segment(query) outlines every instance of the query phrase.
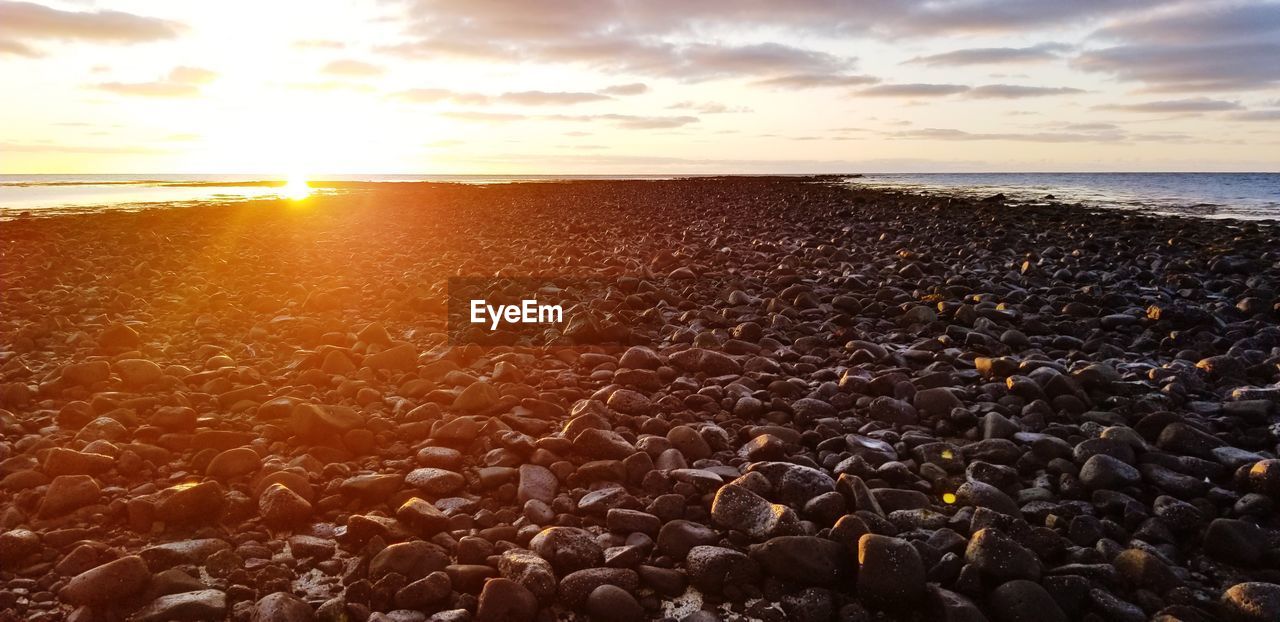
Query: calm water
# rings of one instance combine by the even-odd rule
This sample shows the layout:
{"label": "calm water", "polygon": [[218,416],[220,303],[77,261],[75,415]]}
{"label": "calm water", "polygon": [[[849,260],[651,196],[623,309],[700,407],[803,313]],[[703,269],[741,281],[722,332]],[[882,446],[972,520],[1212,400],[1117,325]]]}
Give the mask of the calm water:
{"label": "calm water", "polygon": [[870,174],[849,181],[859,185],[983,197],[1001,193],[1016,201],[1037,202],[1052,194],[1057,202],[1082,204],[1093,207],[1126,209],[1215,218],[1280,219],[1280,173],[970,173],[964,174],[937,173],[933,174]]}
{"label": "calm water", "polygon": [[[1213,218],[1280,219],[1280,173],[938,173],[934,174],[869,174],[849,181],[858,185],[984,197],[1000,192],[1015,201],[1037,202],[1052,194],[1057,202]],[[281,188],[262,184],[274,179],[248,175],[0,175],[0,218],[12,217],[22,212],[49,214],[82,209],[137,208],[156,203],[192,204],[212,200],[244,200],[279,196]],[[393,182],[428,181],[482,184],[573,179],[664,179],[670,176],[438,175],[327,175],[323,180]]]}

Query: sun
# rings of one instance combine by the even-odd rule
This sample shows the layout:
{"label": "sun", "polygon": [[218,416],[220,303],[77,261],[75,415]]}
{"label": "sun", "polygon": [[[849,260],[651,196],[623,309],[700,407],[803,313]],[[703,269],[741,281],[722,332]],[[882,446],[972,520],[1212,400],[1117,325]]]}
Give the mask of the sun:
{"label": "sun", "polygon": [[291,174],[288,178],[284,186],[281,187],[279,194],[281,197],[296,201],[305,199],[311,195],[312,190],[304,176],[300,174]]}

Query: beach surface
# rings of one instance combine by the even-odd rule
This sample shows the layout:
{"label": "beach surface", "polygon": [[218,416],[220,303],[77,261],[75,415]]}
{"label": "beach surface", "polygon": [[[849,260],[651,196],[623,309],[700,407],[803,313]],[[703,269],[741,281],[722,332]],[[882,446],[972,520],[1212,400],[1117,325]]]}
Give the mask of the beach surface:
{"label": "beach surface", "polygon": [[[22,218],[0,222],[0,604],[9,619],[48,620],[687,620],[1275,620],[1280,618],[1280,226],[1270,222],[1182,218],[850,188],[830,178],[730,178],[467,185],[423,183],[369,184],[352,192],[307,198]],[[570,327],[529,340],[470,342],[446,323],[449,278],[566,278],[600,285],[566,305]]]}

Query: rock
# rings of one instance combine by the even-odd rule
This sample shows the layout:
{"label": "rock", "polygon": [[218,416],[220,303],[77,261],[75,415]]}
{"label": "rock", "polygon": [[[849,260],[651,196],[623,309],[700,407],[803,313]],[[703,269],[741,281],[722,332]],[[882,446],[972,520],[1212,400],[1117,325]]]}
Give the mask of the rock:
{"label": "rock", "polygon": [[141,340],[138,332],[128,325],[117,323],[105,327],[98,337],[98,346],[104,350],[110,351],[133,350],[140,346]]}
{"label": "rock", "polygon": [[396,518],[410,528],[420,537],[429,538],[443,531],[449,530],[450,522],[449,517],[432,504],[420,498],[414,497],[406,501],[397,509]]}
{"label": "rock", "polygon": [[1241,520],[1219,518],[1211,521],[1205,533],[1203,543],[1204,552],[1211,557],[1220,561],[1243,566],[1252,566],[1262,559],[1263,550],[1258,544],[1265,541],[1264,533],[1257,525]]}
{"label": "rock", "polygon": [[330,442],[352,430],[358,429],[364,425],[364,418],[356,411],[348,407],[332,405],[328,406],[306,403],[299,403],[294,408],[290,418],[291,428],[300,438],[312,442]]}
{"label": "rock", "polygon": [[452,591],[452,584],[449,576],[446,572],[436,571],[419,580],[410,583],[396,592],[394,600],[397,608],[424,610],[445,600]]}
{"label": "rock", "polygon": [[45,460],[43,467],[44,472],[51,477],[57,477],[65,475],[95,475],[110,470],[114,464],[115,460],[109,456],[95,453],[81,452],[54,446],[49,452]]}
{"label": "rock", "polygon": [[869,418],[896,426],[915,425],[918,421],[918,414],[916,408],[904,401],[885,396],[881,396],[872,401],[869,408]]}
{"label": "rock", "polygon": [[130,555],[96,567],[76,575],[58,593],[60,599],[73,605],[100,606],[136,595],[145,589],[151,578],[151,572],[141,557],[134,555]]}
{"label": "rock", "polygon": [[1025,622],[1033,620],[1039,622],[1068,622],[1068,617],[1045,589],[1034,581],[1019,579],[1002,583],[990,594],[989,605],[994,622]]}
{"label": "rock", "polygon": [[998,488],[980,481],[967,481],[958,488],[955,493],[957,503],[962,506],[982,507],[1013,517],[1021,517],[1021,511],[1016,502]]}
{"label": "rock", "polygon": [[61,369],[60,376],[63,381],[72,385],[89,386],[99,382],[105,382],[110,378],[111,366],[107,361],[93,361],[69,364]]}
{"label": "rock", "polygon": [[794,510],[784,505],[772,504],[765,499],[745,488],[734,484],[729,484],[720,488],[713,500],[711,511],[712,519],[716,525],[722,528],[740,531],[758,540],[775,536],[801,533],[801,529],[799,519]]}
{"label": "rock", "polygon": [[836,585],[849,571],[850,556],[845,547],[835,541],[811,536],[779,536],[750,548],[750,555],[768,574],[786,581],[802,585],[814,585],[829,586]]}
{"label": "rock", "polygon": [[963,408],[963,404],[951,389],[944,387],[936,387],[921,390],[916,393],[913,399],[913,405],[917,411],[934,416],[948,416],[953,408]]}
{"label": "rock", "polygon": [[994,528],[988,527],[976,531],[971,537],[965,552],[965,561],[979,571],[997,581],[1007,581],[1017,579],[1039,580],[1041,572],[1039,559],[1034,553]]}
{"label": "rock", "polygon": [[417,366],[417,353],[412,344],[404,343],[370,355],[366,356],[363,361],[364,366],[374,370],[409,371],[413,371]]}
{"label": "rock", "polygon": [[553,568],[548,561],[528,551],[513,549],[504,552],[499,560],[499,571],[502,577],[517,582],[543,602],[547,602],[555,596],[557,588],[557,583]]}
{"label": "rock", "polygon": [[612,431],[595,428],[588,428],[580,433],[573,441],[574,450],[589,458],[600,460],[623,460],[636,452],[635,447],[618,433]]}
{"label": "rock", "polygon": [[656,544],[657,551],[664,555],[677,559],[684,558],[693,547],[701,545],[710,545],[719,541],[719,534],[714,530],[701,524],[686,520],[671,520],[661,527]]}
{"label": "rock", "polygon": [[623,368],[657,370],[661,365],[661,361],[658,356],[652,349],[642,346],[632,346],[625,352],[619,360],[619,367]]}
{"label": "rock", "polygon": [[926,571],[918,551],[906,540],[875,534],[865,534],[858,540],[858,555],[857,590],[860,598],[869,604],[882,609],[912,609],[920,605],[925,592]]}
{"label": "rock", "polygon": [[54,478],[50,484],[40,507],[39,516],[45,518],[61,516],[84,506],[96,503],[101,495],[101,490],[96,481],[90,475],[63,475]]}
{"label": "rock", "polygon": [[315,613],[310,606],[295,596],[285,592],[275,592],[262,597],[254,604],[250,616],[250,622],[310,622],[316,619]]}
{"label": "rock", "polygon": [[603,585],[611,585],[619,587],[628,592],[636,591],[639,587],[639,578],[637,573],[633,570],[625,568],[587,568],[570,573],[561,580],[558,589],[558,599],[573,608],[579,608],[583,606],[592,591]]}
{"label": "rock", "polygon": [[225,492],[221,485],[214,481],[208,481],[192,485],[184,484],[170,488],[171,493],[156,505],[156,518],[167,523],[210,522],[219,519],[225,503]]}
{"label": "rock", "polygon": [[647,415],[652,412],[653,406],[648,397],[641,393],[627,389],[618,389],[611,394],[607,402],[608,407],[625,414],[634,416]]}
{"label": "rock", "polygon": [[495,578],[486,582],[479,596],[475,622],[532,622],[536,617],[539,607],[537,598],[527,589],[518,583],[504,578]]}
{"label": "rock", "polygon": [[700,590],[714,594],[720,594],[729,586],[743,582],[752,582],[758,572],[754,562],[744,554],[735,550],[717,546],[701,545],[690,549],[685,559],[685,567],[691,584]]}
{"label": "rock", "polygon": [[425,494],[432,497],[443,497],[462,489],[466,482],[465,478],[459,473],[442,469],[426,467],[413,470],[404,479],[405,484],[417,488]]}
{"label": "rock", "polygon": [[259,495],[259,512],[264,522],[271,526],[284,529],[301,525],[308,521],[312,514],[312,506],[308,501],[281,483],[274,483]]}
{"label": "rock", "polygon": [[498,403],[499,397],[497,391],[491,384],[483,382],[474,382],[466,387],[453,402],[451,408],[456,411],[468,414],[482,414],[494,407]]}
{"label": "rock", "polygon": [[1116,490],[1135,485],[1142,480],[1139,470],[1114,457],[1104,454],[1096,454],[1086,460],[1080,471],[1079,477],[1082,484],[1089,490]]}
{"label": "rock", "polygon": [[688,426],[681,425],[672,427],[667,434],[667,439],[675,449],[681,453],[687,460],[694,461],[707,458],[713,454],[710,446],[697,431]]}
{"label": "rock", "polygon": [[551,503],[557,494],[559,485],[557,478],[550,470],[542,466],[530,464],[524,464],[519,467],[519,481],[517,491],[517,500],[522,504],[532,499],[536,499],[545,503]]}
{"label": "rock", "polygon": [[115,370],[120,376],[126,386],[133,388],[139,388],[158,383],[163,377],[163,369],[157,364],[147,359],[123,359],[115,362],[113,366]]}
{"label": "rock", "polygon": [[582,529],[571,527],[549,527],[536,534],[529,544],[531,550],[540,557],[550,562],[557,573],[563,575],[582,569],[596,567],[603,564],[603,550],[590,533]]}
{"label": "rock", "polygon": [[1273,622],[1280,619],[1280,584],[1257,582],[1247,582],[1234,585],[1226,590],[1219,601],[1219,605],[1223,618],[1228,622]]}
{"label": "rock", "polygon": [[226,450],[214,457],[206,468],[207,475],[221,479],[230,479],[255,472],[261,467],[262,461],[257,452],[248,447],[240,447]]}
{"label": "rock", "polygon": [[670,355],[669,360],[676,366],[684,370],[692,372],[700,372],[712,377],[742,374],[742,365],[727,355],[717,352],[700,348],[691,348]]}
{"label": "rock", "polygon": [[835,481],[826,473],[818,469],[802,465],[783,462],[765,462],[751,464],[747,469],[747,473],[760,473],[770,482],[774,498],[778,502],[797,507],[801,507],[811,499],[835,489]]}
{"label": "rock", "polygon": [[638,622],[646,618],[645,611],[632,595],[625,590],[614,585],[605,584],[597,587],[588,595],[585,608],[592,620],[598,620],[602,622]]}
{"label": "rock", "polygon": [[392,544],[377,553],[369,562],[368,576],[371,581],[376,581],[391,573],[399,573],[411,582],[425,577],[430,573],[444,570],[450,561],[448,554],[437,545],[423,541],[417,540]]}
{"label": "rock", "polygon": [[226,593],[212,589],[202,589],[195,591],[161,596],[134,614],[130,619],[140,622],[166,622],[176,620],[189,620],[194,621],[223,619],[227,610]]}

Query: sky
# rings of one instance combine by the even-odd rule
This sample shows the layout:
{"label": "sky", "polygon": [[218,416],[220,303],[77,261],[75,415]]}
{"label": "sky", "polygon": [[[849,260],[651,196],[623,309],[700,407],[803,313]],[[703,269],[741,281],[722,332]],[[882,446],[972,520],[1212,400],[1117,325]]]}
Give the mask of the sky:
{"label": "sky", "polygon": [[1036,171],[1280,171],[1280,2],[1105,0],[648,0],[426,0],[0,1],[0,79],[6,86],[0,113],[0,173],[248,173],[265,175],[384,174],[611,174]]}

